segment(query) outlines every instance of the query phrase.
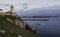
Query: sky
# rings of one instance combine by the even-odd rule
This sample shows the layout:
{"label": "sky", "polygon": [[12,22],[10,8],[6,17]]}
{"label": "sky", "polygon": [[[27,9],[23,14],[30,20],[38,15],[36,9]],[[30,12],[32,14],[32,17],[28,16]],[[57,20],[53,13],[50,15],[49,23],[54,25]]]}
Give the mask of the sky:
{"label": "sky", "polygon": [[14,10],[16,11],[23,10],[29,10],[33,9],[38,8],[48,7],[56,5],[60,5],[60,0],[0,0],[0,8],[4,10],[4,11],[8,11],[11,4],[15,5],[14,6]]}

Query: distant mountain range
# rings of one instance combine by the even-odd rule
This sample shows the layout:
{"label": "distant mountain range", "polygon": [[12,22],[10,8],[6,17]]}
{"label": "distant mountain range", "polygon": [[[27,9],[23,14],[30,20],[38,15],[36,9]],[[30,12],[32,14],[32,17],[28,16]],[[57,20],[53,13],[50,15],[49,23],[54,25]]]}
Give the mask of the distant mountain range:
{"label": "distant mountain range", "polygon": [[18,11],[18,15],[21,16],[60,16],[60,7],[58,6],[54,6],[56,7],[50,7],[38,8],[26,11],[20,11],[22,10]]}

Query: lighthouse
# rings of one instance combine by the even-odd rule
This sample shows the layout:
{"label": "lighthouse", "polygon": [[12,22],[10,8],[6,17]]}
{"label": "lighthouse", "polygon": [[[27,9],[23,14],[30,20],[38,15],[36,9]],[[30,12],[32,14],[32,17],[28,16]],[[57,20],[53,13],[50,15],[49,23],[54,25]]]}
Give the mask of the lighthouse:
{"label": "lighthouse", "polygon": [[14,12],[14,8],[13,3],[10,7],[10,12],[13,13]]}
{"label": "lighthouse", "polygon": [[14,12],[14,8],[13,3],[10,7],[10,15],[15,16],[17,14]]}

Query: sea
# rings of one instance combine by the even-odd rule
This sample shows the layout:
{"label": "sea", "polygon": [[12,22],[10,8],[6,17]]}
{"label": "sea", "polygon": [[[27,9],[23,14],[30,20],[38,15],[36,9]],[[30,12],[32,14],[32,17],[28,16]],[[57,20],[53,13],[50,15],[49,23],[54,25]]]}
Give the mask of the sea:
{"label": "sea", "polygon": [[52,18],[22,18],[25,22],[29,24],[29,26],[34,27],[36,29],[36,33],[37,33],[43,36],[44,37],[60,37],[60,17],[55,17],[57,18],[54,17],[50,17]]}

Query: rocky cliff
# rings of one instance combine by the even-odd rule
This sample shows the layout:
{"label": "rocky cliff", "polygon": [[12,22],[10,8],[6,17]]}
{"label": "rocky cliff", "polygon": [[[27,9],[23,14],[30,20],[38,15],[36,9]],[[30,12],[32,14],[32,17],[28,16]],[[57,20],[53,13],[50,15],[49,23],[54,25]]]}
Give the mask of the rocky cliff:
{"label": "rocky cliff", "polygon": [[28,24],[21,19],[19,18],[21,17],[15,16],[10,16],[6,15],[4,16],[0,16],[0,37],[41,37],[39,34],[35,33],[35,28],[32,28],[28,26]]}

